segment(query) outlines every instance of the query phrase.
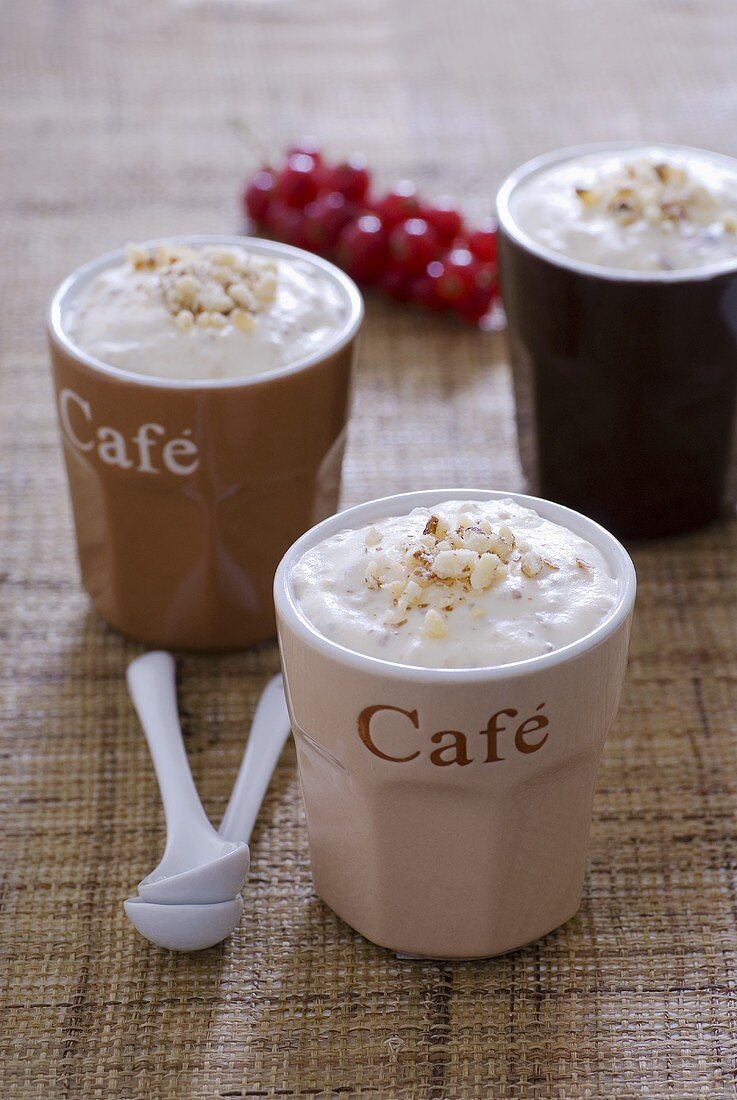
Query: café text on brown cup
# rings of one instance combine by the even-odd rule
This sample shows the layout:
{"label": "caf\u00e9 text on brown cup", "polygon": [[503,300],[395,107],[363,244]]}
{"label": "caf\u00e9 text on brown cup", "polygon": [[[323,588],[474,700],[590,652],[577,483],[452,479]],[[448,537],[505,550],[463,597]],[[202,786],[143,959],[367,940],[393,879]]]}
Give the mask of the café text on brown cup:
{"label": "caf\u00e9 text on brown cup", "polygon": [[[500,273],[513,371],[521,459],[531,491],[587,514],[623,538],[668,536],[704,526],[734,506],[737,495],[737,261],[680,270],[641,272],[600,267],[556,252],[528,236],[515,221],[512,197],[538,171],[602,150],[621,152],[642,148],[642,142],[584,146],[546,154],[522,166],[505,181],[498,195]],[[657,145],[659,149],[692,152],[679,146]],[[705,153],[736,168],[735,161]]]}
{"label": "caf\u00e9 text on brown cup", "polygon": [[318,266],[337,283],[346,301],[346,323],[325,350],[266,374],[234,379],[184,381],[132,374],[95,360],[72,342],[64,329],[65,311],[83,286],[104,269],[124,262],[122,252],[111,253],[79,269],[56,291],[50,307],[49,334],[58,418],[71,495],[82,579],[94,605],[111,624],[133,638],[168,648],[215,649],[240,648],[275,636],[272,588],[275,569],[284,552],[302,532],[337,509],[354,357],[363,311],[361,296],[353,282],[332,264],[284,245],[235,237],[189,237],[183,243],[241,245],[260,254],[300,258]]}

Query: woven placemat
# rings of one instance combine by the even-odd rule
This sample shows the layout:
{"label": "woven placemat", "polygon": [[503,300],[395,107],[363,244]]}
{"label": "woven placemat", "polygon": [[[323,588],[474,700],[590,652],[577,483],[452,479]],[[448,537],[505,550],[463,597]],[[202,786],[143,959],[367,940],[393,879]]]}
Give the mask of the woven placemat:
{"label": "woven placemat", "polygon": [[[0,44],[0,191],[6,198],[0,266],[3,354],[0,382],[0,951],[0,1094],[14,1098],[396,1097],[427,1098],[729,1097],[735,1095],[737,991],[735,776],[737,523],[635,552],[641,588],[627,686],[600,772],[584,905],[567,927],[508,957],[477,963],[405,962],[359,938],[313,896],[293,749],[285,750],[256,831],[246,915],[227,944],[193,957],[176,957],[149,946],[127,926],[120,903],[160,853],[164,826],[147,751],[125,693],[123,667],[139,650],[102,624],[79,589],[40,318],[54,282],[79,263],[126,240],[182,231],[226,231],[239,223],[234,191],[244,170],[303,131],[318,131],[337,153],[360,145],[388,178],[410,174],[431,192],[458,190],[474,216],[488,210],[494,186],[515,162],[554,144],[646,134],[735,152],[737,10],[732,0],[674,3],[528,0],[524,3],[322,0],[97,4],[38,1],[4,6]],[[503,342],[370,299],[345,476],[345,503],[435,483],[520,488]],[[274,645],[235,655],[180,660],[180,698],[190,758],[207,807],[217,817],[226,803],[258,692],[279,664]]]}

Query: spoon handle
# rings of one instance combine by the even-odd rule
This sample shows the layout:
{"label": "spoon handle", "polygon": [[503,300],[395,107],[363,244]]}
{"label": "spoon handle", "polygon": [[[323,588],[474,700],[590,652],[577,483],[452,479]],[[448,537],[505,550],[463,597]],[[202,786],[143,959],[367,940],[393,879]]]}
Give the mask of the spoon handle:
{"label": "spoon handle", "polygon": [[163,803],[168,834],[190,829],[194,820],[209,824],[193,781],[183,741],[177,708],[175,663],[171,654],[161,651],[152,651],[134,660],[127,668],[127,681],[131,697],[145,734],[153,762]]}
{"label": "spoon handle", "polygon": [[233,790],[219,829],[220,835],[225,839],[237,842],[248,842],[275,767],[291,729],[289,716],[287,711],[281,675],[277,675],[269,681],[260,698],[254,716],[245,752]]}

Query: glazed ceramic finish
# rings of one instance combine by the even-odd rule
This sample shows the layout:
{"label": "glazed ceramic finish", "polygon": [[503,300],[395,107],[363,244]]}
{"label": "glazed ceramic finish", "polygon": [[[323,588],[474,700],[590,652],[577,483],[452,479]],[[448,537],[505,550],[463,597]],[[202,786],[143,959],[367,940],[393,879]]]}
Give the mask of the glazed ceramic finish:
{"label": "glazed ceramic finish", "polygon": [[657,537],[681,533],[708,524],[737,502],[737,326],[734,321],[737,298],[737,261],[690,269],[641,272],[602,268],[561,255],[532,240],[517,227],[509,207],[515,188],[541,169],[601,150],[631,148],[626,144],[562,150],[523,165],[505,182],[498,196],[500,269],[513,371],[521,459],[531,490],[582,511],[624,538]]}
{"label": "glazed ceramic finish", "polygon": [[[60,288],[52,302],[49,333],[61,436],[71,492],[82,579],[95,605],[110,623],[131,636],[164,648],[235,649],[275,636],[272,588],[275,566],[291,542],[314,523],[335,511],[338,499],[355,347],[363,305],[357,287],[340,271],[316,257],[309,258],[331,274],[343,289],[350,308],[347,324],[327,351],[266,374],[242,379],[182,381],[132,375],[94,360],[71,343],[63,330],[64,308],[77,289],[103,268],[121,262],[119,251],[83,268]],[[240,244],[255,251],[303,257],[307,254],[281,245],[235,237],[182,238],[189,243]]]}
{"label": "glazed ceramic finish", "polygon": [[[509,951],[546,933],[570,918],[579,907],[596,773],[606,734],[617,708],[625,667],[635,588],[634,568],[622,547],[596,524],[558,505],[518,495],[464,488],[409,494],[360,506],[324,522],[297,542],[276,571],[275,596],[287,697],[297,748],[316,891],[345,921],[374,942],[403,953],[442,958],[484,957]],[[609,617],[587,637],[542,657],[493,668],[439,670],[402,666],[349,651],[321,636],[300,613],[290,587],[290,568],[306,549],[338,530],[450,498],[487,499],[508,496],[590,540],[604,555],[618,581],[618,599]]]}

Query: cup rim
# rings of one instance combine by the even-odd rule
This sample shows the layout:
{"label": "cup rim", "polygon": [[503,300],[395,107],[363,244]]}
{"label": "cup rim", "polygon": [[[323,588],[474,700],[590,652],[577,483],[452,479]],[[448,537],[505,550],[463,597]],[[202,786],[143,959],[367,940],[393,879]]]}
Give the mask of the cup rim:
{"label": "cup rim", "polygon": [[[290,547],[277,568],[274,584],[274,598],[278,621],[282,618],[302,642],[325,656],[349,666],[354,670],[383,674],[393,679],[452,684],[480,681],[500,681],[552,668],[596,647],[617,631],[633,610],[636,590],[635,566],[624,546],[609,532],[596,522],[566,506],[521,493],[470,488],[442,488],[397,494],[369,501],[339,512],[311,528]],[[291,582],[292,568],[305,552],[322,540],[346,528],[358,527],[387,516],[405,514],[416,507],[431,505],[450,499],[473,500],[510,499],[580,534],[600,550],[612,568],[619,585],[617,601],[607,617],[588,634],[552,652],[508,664],[460,668],[438,668],[401,664],[356,652],[326,637],[303,614],[293,593]]]}
{"label": "cup rim", "polygon": [[567,268],[580,274],[621,282],[674,283],[705,281],[719,275],[737,272],[737,257],[720,261],[701,267],[676,269],[669,271],[640,271],[577,260],[536,241],[519,226],[511,211],[510,204],[515,189],[529,177],[553,165],[598,152],[635,150],[652,148],[704,157],[729,164],[737,174],[737,159],[724,154],[691,146],[665,142],[629,141],[607,141],[594,143],[584,143],[553,150],[530,159],[511,172],[501,185],[496,198],[497,219],[500,227],[513,240],[527,251],[557,267]]}
{"label": "cup rim", "polygon": [[309,355],[278,368],[242,377],[211,379],[181,379],[140,374],[120,368],[96,358],[75,343],[65,330],[63,323],[63,310],[82,286],[100,272],[123,261],[125,248],[119,248],[104,254],[75,269],[55,290],[48,307],[48,323],[51,334],[71,356],[90,370],[109,376],[124,383],[176,390],[223,389],[254,385],[300,373],[340,351],[354,339],[360,327],[364,313],[363,297],[355,282],[337,266],[317,255],[281,242],[235,234],[196,234],[166,236],[141,242],[141,246],[148,249],[169,244],[240,246],[258,254],[304,260],[319,268],[339,285],[349,306],[349,312],[345,323],[329,344]]}

